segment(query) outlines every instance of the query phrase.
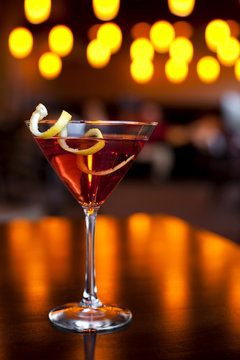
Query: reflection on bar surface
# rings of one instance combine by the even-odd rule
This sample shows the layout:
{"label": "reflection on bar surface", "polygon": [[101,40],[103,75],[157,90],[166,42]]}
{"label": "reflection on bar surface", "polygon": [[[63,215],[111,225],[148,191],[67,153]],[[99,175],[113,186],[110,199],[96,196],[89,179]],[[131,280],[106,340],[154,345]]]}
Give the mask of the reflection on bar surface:
{"label": "reflection on bar surface", "polygon": [[[239,288],[240,270],[240,248],[228,240],[212,233],[194,229],[186,222],[174,217],[139,213],[123,219],[99,215],[96,237],[96,268],[97,282],[102,290],[100,297],[109,302],[129,303],[133,311],[133,322],[129,328],[117,334],[99,336],[96,344],[95,359],[120,359],[149,354],[159,345],[163,354],[169,354],[177,349],[194,354],[199,343],[195,341],[196,334],[201,333],[205,340],[206,324],[210,323],[209,331],[217,334],[217,338],[224,338],[225,342],[219,344],[211,338],[214,346],[224,346],[229,343],[234,350],[239,350],[238,338],[240,333],[239,319],[240,311],[240,292]],[[84,255],[85,241],[83,220],[75,222],[65,218],[47,217],[35,222],[19,219],[14,220],[4,227],[0,225],[1,231],[6,230],[2,242],[0,269],[0,289],[5,289],[0,297],[1,321],[1,355],[5,354],[7,359],[10,350],[6,348],[11,332],[4,332],[3,328],[15,329],[14,318],[17,314],[24,336],[24,340],[28,345],[33,342],[40,353],[42,341],[48,336],[48,347],[57,339],[62,339],[67,335],[52,328],[47,319],[48,310],[61,301],[71,301],[81,297],[83,283],[78,283],[84,273]],[[62,342],[60,347],[62,359],[71,356],[80,358],[84,357],[84,344],[83,337],[72,337],[70,343]],[[17,304],[13,310],[6,308],[8,302]],[[37,332],[31,332],[34,320],[38,329]],[[119,339],[124,339],[121,346],[117,345]],[[155,335],[145,335],[151,329]],[[11,354],[12,358],[16,355],[14,347]],[[20,354],[24,355],[24,346]],[[144,329],[140,326],[144,321]],[[136,348],[136,342],[141,345]]]}

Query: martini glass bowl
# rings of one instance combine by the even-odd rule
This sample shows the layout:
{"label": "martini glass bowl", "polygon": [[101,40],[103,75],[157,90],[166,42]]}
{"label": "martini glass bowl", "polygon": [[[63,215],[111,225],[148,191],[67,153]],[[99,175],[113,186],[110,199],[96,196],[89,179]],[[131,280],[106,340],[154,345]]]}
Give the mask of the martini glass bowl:
{"label": "martini glass bowl", "polygon": [[[80,301],[59,306],[50,311],[49,318],[53,325],[59,328],[73,332],[83,333],[88,332],[113,332],[129,324],[132,318],[131,312],[126,308],[104,304],[98,299],[95,281],[94,246],[94,237],[96,216],[100,207],[122,179],[149,138],[157,123],[153,123],[118,121],[96,121],[74,120],[68,123],[66,136],[56,136],[46,139],[39,137],[34,137],[41,150],[59,177],[82,207],[85,216],[86,232],[86,262],[85,285],[82,298]],[[44,131],[53,125],[55,121],[49,120],[41,120],[38,128]],[[25,123],[29,126],[29,122]]]}

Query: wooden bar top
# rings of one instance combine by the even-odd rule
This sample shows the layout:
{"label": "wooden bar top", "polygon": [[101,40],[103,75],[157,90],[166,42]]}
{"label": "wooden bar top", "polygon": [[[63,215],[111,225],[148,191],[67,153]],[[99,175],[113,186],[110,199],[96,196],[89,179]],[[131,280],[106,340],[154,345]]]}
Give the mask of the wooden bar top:
{"label": "wooden bar top", "polygon": [[240,359],[240,247],[229,240],[207,231],[193,228],[187,223],[177,218],[161,215],[135,214],[127,218],[118,218],[106,216],[98,216],[96,227],[96,279],[99,297],[102,302],[127,307],[133,312],[132,323],[127,328],[115,333],[85,335],[61,331],[52,326],[48,319],[48,312],[53,308],[64,303],[81,300],[84,284],[85,260],[85,230],[83,220],[71,221],[65,218],[51,217],[42,218],[35,222],[19,219],[0,225],[0,360],[40,359],[75,360],[85,359],[89,360],[172,359],[228,359]]}

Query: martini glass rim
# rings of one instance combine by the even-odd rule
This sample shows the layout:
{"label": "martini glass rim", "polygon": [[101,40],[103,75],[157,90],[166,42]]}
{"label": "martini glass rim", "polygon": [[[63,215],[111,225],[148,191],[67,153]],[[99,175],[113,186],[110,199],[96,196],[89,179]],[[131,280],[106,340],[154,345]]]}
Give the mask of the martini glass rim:
{"label": "martini glass rim", "polygon": [[[159,125],[157,121],[153,122],[139,121],[116,120],[85,120],[81,119],[77,120],[73,119],[75,120],[70,120],[69,123],[76,124],[89,124],[100,125],[124,125],[153,126]],[[44,119],[39,121],[40,124],[48,123],[49,124],[55,123],[57,120],[58,119],[52,120],[54,119]],[[25,122],[28,126],[30,122],[30,120],[25,120]]]}

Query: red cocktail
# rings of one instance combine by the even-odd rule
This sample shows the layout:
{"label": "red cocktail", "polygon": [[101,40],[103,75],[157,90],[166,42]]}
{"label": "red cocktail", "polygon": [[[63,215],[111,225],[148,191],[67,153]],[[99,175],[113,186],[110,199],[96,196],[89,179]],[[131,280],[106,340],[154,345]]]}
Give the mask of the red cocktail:
{"label": "red cocktail", "polygon": [[[65,150],[59,144],[57,138],[47,139],[35,138],[38,144],[46,157],[62,181],[78,201],[84,206],[89,206],[98,207],[103,203],[127,172],[136,156],[141,150],[146,139],[140,137],[137,139],[133,137],[111,136],[104,136],[105,146],[100,151],[86,156],[75,154]],[[71,139],[67,140],[67,144],[72,148],[79,149],[89,148],[95,140],[82,138],[84,139]],[[124,165],[117,169],[115,168],[124,162]]]}
{"label": "red cocktail", "polygon": [[81,205],[84,211],[86,223],[86,264],[85,287],[82,300],[79,302],[66,304],[52,310],[49,314],[50,321],[56,326],[66,330],[77,332],[95,331],[100,332],[111,332],[125,326],[131,321],[132,315],[128,309],[102,304],[98,298],[95,283],[94,248],[94,236],[96,216],[99,208],[124,176],[154,129],[157,123],[147,123],[116,121],[71,121],[71,116],[66,112],[56,121],[42,120],[48,113],[43,105],[39,105],[41,109],[34,112],[28,125],[42,151],[62,181]]}

